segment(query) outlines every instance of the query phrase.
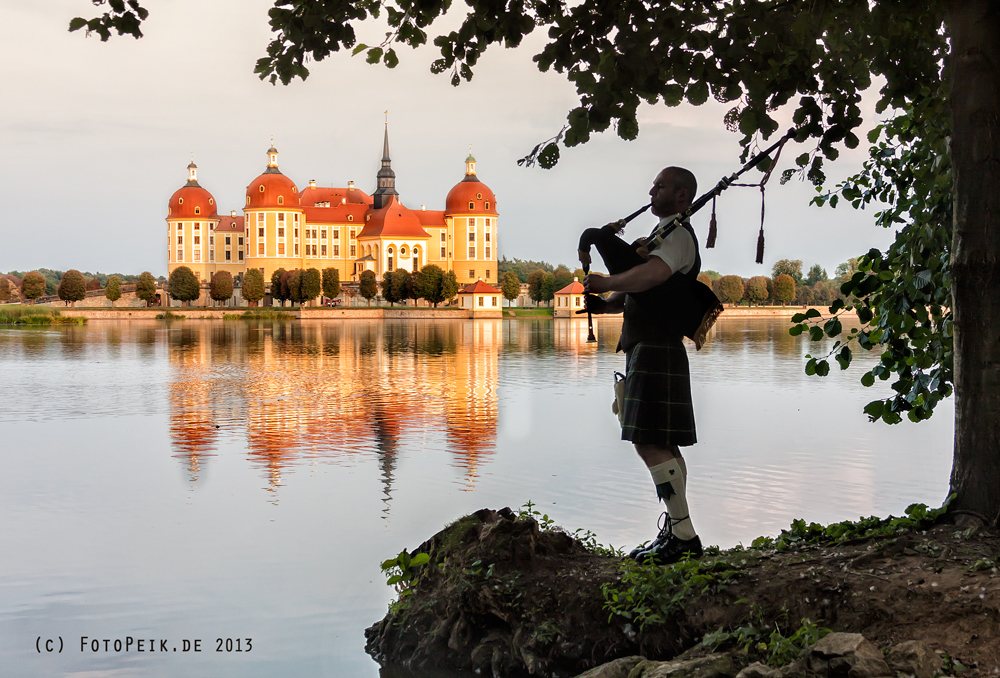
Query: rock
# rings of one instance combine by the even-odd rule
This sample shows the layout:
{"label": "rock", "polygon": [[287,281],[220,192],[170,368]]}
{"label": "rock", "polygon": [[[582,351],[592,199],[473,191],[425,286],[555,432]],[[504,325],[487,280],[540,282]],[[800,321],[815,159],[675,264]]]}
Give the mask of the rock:
{"label": "rock", "polygon": [[639,656],[628,656],[611,661],[591,669],[577,676],[577,678],[627,678],[634,667],[641,662],[645,661],[643,657]]}
{"label": "rock", "polygon": [[772,668],[760,662],[754,662],[742,670],[737,674],[737,678],[782,678],[782,671]]}
{"label": "rock", "polygon": [[735,678],[741,667],[730,654],[713,654],[706,657],[689,660],[658,662],[647,662],[645,666],[638,666],[630,673],[628,678]]}
{"label": "rock", "polygon": [[917,678],[929,678],[940,671],[943,666],[943,661],[937,653],[924,643],[920,641],[911,640],[900,643],[892,647],[885,658],[888,665],[892,671]]}
{"label": "rock", "polygon": [[880,651],[860,634],[844,633],[831,633],[819,641],[808,652],[805,663],[807,670],[833,678],[874,678],[880,676],[889,676],[893,674]]}

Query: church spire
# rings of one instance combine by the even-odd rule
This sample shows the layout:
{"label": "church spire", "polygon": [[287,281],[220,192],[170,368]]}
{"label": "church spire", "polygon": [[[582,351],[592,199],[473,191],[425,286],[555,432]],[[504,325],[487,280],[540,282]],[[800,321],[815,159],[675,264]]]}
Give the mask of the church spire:
{"label": "church spire", "polygon": [[383,150],[383,155],[381,161],[381,166],[377,174],[377,187],[373,195],[373,209],[379,209],[387,204],[390,200],[389,196],[398,196],[395,186],[395,174],[391,167],[391,161],[389,153],[388,124],[386,119],[385,128]]}

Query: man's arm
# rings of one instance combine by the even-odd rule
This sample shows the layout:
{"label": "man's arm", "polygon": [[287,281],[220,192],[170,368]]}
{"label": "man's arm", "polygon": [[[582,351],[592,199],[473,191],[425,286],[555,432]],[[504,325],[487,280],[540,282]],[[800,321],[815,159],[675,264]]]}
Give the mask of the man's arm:
{"label": "man's arm", "polygon": [[[657,256],[651,256],[646,262],[621,273],[607,276],[588,275],[584,279],[584,286],[586,291],[593,294],[611,291],[625,293],[636,293],[648,290],[666,281],[673,273],[669,265]],[[622,295],[622,305],[624,301],[624,295]]]}

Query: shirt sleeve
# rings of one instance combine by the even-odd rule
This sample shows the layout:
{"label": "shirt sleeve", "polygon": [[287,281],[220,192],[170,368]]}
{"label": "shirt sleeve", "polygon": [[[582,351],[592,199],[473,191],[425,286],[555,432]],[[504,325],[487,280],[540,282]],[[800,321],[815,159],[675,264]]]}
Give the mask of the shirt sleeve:
{"label": "shirt sleeve", "polygon": [[686,273],[692,270],[695,262],[695,245],[691,236],[686,228],[679,227],[674,230],[662,241],[660,245],[651,251],[649,255],[659,257],[669,266],[672,272]]}

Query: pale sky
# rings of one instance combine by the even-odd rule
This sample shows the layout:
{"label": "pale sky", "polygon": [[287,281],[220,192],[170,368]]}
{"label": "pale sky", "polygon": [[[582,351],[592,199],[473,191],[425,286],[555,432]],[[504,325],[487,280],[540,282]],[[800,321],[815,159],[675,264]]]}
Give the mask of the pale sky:
{"label": "pale sky", "polygon": [[[213,193],[221,213],[243,209],[246,185],[264,170],[272,134],[281,170],[301,188],[312,178],[322,185],[345,186],[350,179],[370,194],[381,154],[385,109],[389,111],[390,150],[402,202],[412,208],[443,209],[448,190],[464,176],[464,161],[471,143],[479,176],[497,195],[499,255],[575,265],[576,243],[583,229],[618,219],[647,203],[652,179],[664,165],[685,165],[699,177],[699,194],[739,167],[737,135],[726,131],[721,120],[727,107],[711,101],[700,107],[642,107],[639,139],[627,143],[609,131],[581,147],[565,150],[555,170],[518,168],[516,160],[559,130],[577,98],[563,75],[538,72],[531,60],[545,34],[534,35],[517,50],[493,49],[480,61],[473,81],[454,88],[447,77],[428,73],[434,50],[399,48],[401,64],[393,71],[342,52],[312,65],[310,78],[284,86],[262,82],[252,73],[270,38],[266,14],[272,0],[148,0],[143,40],[114,37],[107,43],[66,31],[69,19],[98,12],[89,0],[48,0],[28,3],[0,1],[0,57],[6,65],[2,79],[4,104],[0,113],[5,158],[0,167],[0,271],[46,268],[166,275],[166,209],[169,196],[184,183],[192,152],[201,185]],[[776,259],[790,258],[832,269],[848,258],[891,242],[893,234],[874,225],[872,211],[808,207],[814,188],[797,180],[780,187],[776,171],[767,190],[766,246],[764,266],[754,264],[760,205],[758,190],[731,188],[718,201],[718,247],[702,251],[703,268],[747,276],[768,273]],[[859,169],[864,151],[843,151],[830,176],[839,179]],[[691,219],[703,245],[710,213],[707,207]],[[647,233],[653,217],[637,218],[626,233],[629,239]],[[369,44],[381,42],[383,29],[371,24],[359,38]],[[783,169],[806,147],[789,146],[783,155]]]}

